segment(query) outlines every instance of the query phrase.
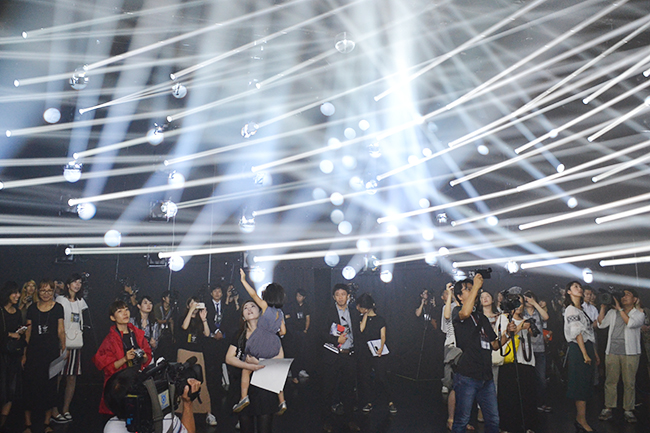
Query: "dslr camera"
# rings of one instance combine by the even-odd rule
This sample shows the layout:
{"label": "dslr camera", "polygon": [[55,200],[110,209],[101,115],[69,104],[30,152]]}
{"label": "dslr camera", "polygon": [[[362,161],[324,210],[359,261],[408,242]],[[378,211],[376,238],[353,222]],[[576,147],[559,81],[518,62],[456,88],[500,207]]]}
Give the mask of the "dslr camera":
{"label": "dslr camera", "polygon": [[478,269],[471,271],[468,272],[468,277],[473,279],[475,275],[480,274],[483,278],[484,279],[489,279],[491,278],[492,268],[488,268],[484,269]]}

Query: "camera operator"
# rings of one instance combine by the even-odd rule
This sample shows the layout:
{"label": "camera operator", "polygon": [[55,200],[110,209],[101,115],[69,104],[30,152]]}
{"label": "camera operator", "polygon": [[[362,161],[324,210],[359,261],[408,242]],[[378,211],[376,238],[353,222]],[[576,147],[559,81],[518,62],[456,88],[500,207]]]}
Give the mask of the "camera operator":
{"label": "camera operator", "polygon": [[[452,433],[465,433],[474,401],[478,402],[484,415],[485,433],[499,433],[499,416],[496,400],[496,393],[493,381],[492,370],[492,351],[497,350],[509,340],[506,333],[498,339],[487,318],[475,308],[476,300],[483,283],[483,276],[479,272],[474,276],[473,285],[466,282],[457,282],[454,287],[454,293],[460,306],[453,309],[452,318],[457,346],[463,351],[455,373],[454,382],[456,405]],[[516,326],[510,322],[507,327],[508,332],[515,332]]]}
{"label": "camera operator", "polygon": [[519,341],[515,342],[516,360],[511,343],[501,350],[505,357],[504,364],[499,367],[498,382],[498,401],[499,413],[508,415],[500,417],[500,426],[502,430],[514,433],[530,432],[537,426],[536,391],[537,387],[535,367],[536,359],[533,353],[532,336],[535,332],[539,337],[541,332],[530,319],[524,319],[525,300],[520,287],[515,286],[504,292],[504,299],[501,304],[504,312],[499,318],[496,325],[497,333],[503,336],[511,323],[517,327],[511,337]]}
{"label": "camera operator", "polygon": [[[107,335],[92,360],[96,367],[104,372],[104,386],[113,374],[128,367],[135,366],[142,368],[151,363],[152,357],[151,348],[146,340],[144,332],[130,323],[130,311],[128,306],[124,301],[118,300],[112,303],[109,308],[109,316],[111,321],[115,322],[115,327],[111,327]],[[113,414],[107,406],[102,395],[100,404],[99,413],[106,414]]]}
{"label": "camera operator", "polygon": [[608,311],[608,307],[605,303],[601,304],[600,313],[598,317],[598,327],[602,329],[609,328],[605,360],[605,407],[599,415],[599,420],[612,420],[612,411],[617,405],[617,387],[619,379],[622,375],[624,390],[623,396],[624,420],[634,424],[637,420],[633,412],[635,405],[635,381],[641,353],[641,328],[644,324],[645,314],[635,307],[638,300],[638,293],[632,289],[627,289],[620,293],[614,293],[611,297],[614,303],[613,308]]}
{"label": "camera operator", "polygon": [[[116,416],[110,419],[105,426],[103,432],[106,433],[126,433],[127,429],[125,421],[128,415],[125,405],[125,401],[128,394],[131,389],[136,382],[138,370],[134,368],[130,368],[118,372],[111,376],[106,383],[103,398],[109,408]],[[163,418],[162,432],[166,433],[170,432],[170,426],[174,425],[170,433],[196,433],[194,417],[190,395],[199,391],[202,382],[195,379],[187,379],[188,384],[185,388],[181,397],[182,407],[182,414],[180,422],[176,416],[170,413]]]}

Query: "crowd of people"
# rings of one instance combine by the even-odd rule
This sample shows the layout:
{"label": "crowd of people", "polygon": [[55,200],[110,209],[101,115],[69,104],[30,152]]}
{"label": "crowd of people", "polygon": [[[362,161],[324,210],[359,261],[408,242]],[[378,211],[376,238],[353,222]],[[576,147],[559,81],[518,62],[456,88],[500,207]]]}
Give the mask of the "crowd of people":
{"label": "crowd of people", "polygon": [[[318,375],[322,378],[323,430],[330,433],[336,425],[358,432],[355,409],[366,415],[382,404],[391,416],[399,412],[393,394],[395,360],[387,322],[370,293],[356,294],[351,285],[337,284],[332,288],[333,303],[318,307],[323,319],[314,324],[311,307],[302,288],[296,291],[290,303],[283,287],[275,282],[265,286],[260,295],[248,282],[244,270],[239,279],[250,300],[242,302],[235,286],[215,286],[180,303],[177,294],[165,290],[158,298],[140,294],[127,279],[107,311],[112,325],[93,358],[94,366],[104,374],[105,391],[98,410],[107,417],[106,431],[121,431],[120,408],[111,403],[132,377],[123,372],[141,370],[160,357],[181,363],[194,358],[204,373],[202,383],[190,382],[181,398],[183,413],[177,432],[194,432],[193,414],[203,414],[207,425],[215,426],[222,415],[221,400],[227,396],[242,433],[271,433],[274,419],[290,408],[282,393],[271,392],[251,384],[251,373],[264,368],[263,359],[293,357],[289,377],[297,385],[300,378],[310,378],[311,358],[320,359]],[[516,286],[491,293],[484,289],[480,272],[474,278],[447,284],[438,297],[433,289],[422,290],[413,317],[425,326],[414,326],[416,343],[422,356],[441,364],[442,392],[447,403],[447,429],[454,433],[475,430],[477,421],[484,423],[484,432],[534,433],[540,429],[540,418],[553,411],[547,393],[549,375],[555,374],[566,387],[566,397],[575,402],[575,428],[577,433],[594,431],[585,414],[596,384],[604,380],[604,405],[598,419],[610,422],[616,415],[619,380],[623,382],[623,420],[635,424],[636,376],[643,348],[650,354],[650,311],[642,308],[637,291],[631,288],[609,294],[597,304],[594,289],[573,280],[546,302],[533,292]],[[21,287],[9,281],[0,292],[2,323],[0,363],[0,432],[4,429],[14,401],[25,401],[23,433],[32,433],[32,424],[42,419],[45,433],[53,431],[51,423],[68,423],[74,418],[70,411],[78,376],[82,374],[81,355],[84,324],[89,322],[88,306],[82,296],[83,275],[73,274],[64,282],[28,281]],[[441,345],[432,352],[422,352],[432,341]],[[189,398],[195,391],[201,398]]]}

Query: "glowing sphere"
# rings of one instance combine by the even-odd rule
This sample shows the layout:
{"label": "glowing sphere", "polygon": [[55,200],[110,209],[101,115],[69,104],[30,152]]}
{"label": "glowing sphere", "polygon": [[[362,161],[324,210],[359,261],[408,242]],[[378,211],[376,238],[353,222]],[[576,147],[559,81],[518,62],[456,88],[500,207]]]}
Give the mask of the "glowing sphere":
{"label": "glowing sphere", "polygon": [[357,240],[356,246],[359,251],[363,252],[367,252],[369,251],[371,247],[371,242],[367,239],[362,239],[364,238]]}
{"label": "glowing sphere", "polygon": [[312,192],[312,198],[315,200],[321,200],[327,198],[327,194],[323,188],[317,187]]}
{"label": "glowing sphere", "polygon": [[380,274],[380,278],[382,282],[386,283],[390,283],[392,281],[393,277],[393,275],[391,271],[387,270],[383,270]]}
{"label": "glowing sphere", "polygon": [[330,138],[328,141],[328,146],[333,149],[336,149],[341,148],[341,141],[336,138]]}
{"label": "glowing sphere", "polygon": [[344,136],[348,139],[350,140],[356,138],[356,131],[352,128],[346,128],[344,131]]}
{"label": "glowing sphere", "polygon": [[508,261],[505,265],[506,270],[511,274],[513,274],[519,271],[519,266],[517,262],[513,261]]}
{"label": "glowing sphere", "polygon": [[482,144],[477,147],[477,149],[478,153],[485,156],[489,154],[489,148],[485,145]]}
{"label": "glowing sphere", "polygon": [[63,175],[65,180],[71,183],[74,183],[80,180],[82,173],[82,164],[74,161],[64,166]]}
{"label": "glowing sphere", "polygon": [[427,229],[423,229],[421,234],[424,240],[429,241],[433,240],[435,236],[435,234],[434,230],[430,228],[425,228]]}
{"label": "glowing sphere", "polygon": [[486,223],[491,226],[497,226],[499,222],[498,218],[495,216],[490,216],[486,218]]}
{"label": "glowing sphere", "polygon": [[255,229],[255,222],[254,217],[250,218],[245,217],[247,216],[242,216],[239,221],[239,228],[241,232],[246,233],[250,233],[254,231]]}
{"label": "glowing sphere", "polygon": [[587,268],[585,268],[582,273],[582,276],[585,283],[589,284],[593,282],[594,278],[591,269]]}
{"label": "glowing sphere", "polygon": [[178,211],[178,208],[176,204],[170,200],[166,201],[161,204],[161,210],[165,215],[167,219],[171,219],[171,218],[175,217]]}
{"label": "glowing sphere", "polygon": [[370,124],[367,120],[363,119],[359,121],[358,125],[361,130],[364,131],[368,130],[370,128]]}
{"label": "glowing sphere", "polygon": [[172,94],[175,98],[180,99],[184,98],[187,94],[187,89],[184,85],[180,83],[176,83],[172,88]]}
{"label": "glowing sphere", "polygon": [[368,194],[372,195],[376,194],[377,191],[376,190],[378,185],[376,180],[372,180],[367,182],[366,181],[365,187],[367,191]]}
{"label": "glowing sphere", "polygon": [[344,167],[351,170],[356,168],[357,166],[357,159],[354,157],[349,155],[345,155],[342,159],[342,163]]}
{"label": "glowing sphere", "polygon": [[259,128],[259,125],[254,122],[251,121],[246,124],[242,127],[241,132],[242,137],[247,138],[249,138],[256,134]]}
{"label": "glowing sphere", "polygon": [[356,275],[356,271],[353,267],[348,265],[349,266],[344,267],[342,271],[342,276],[347,280],[352,280]]}
{"label": "glowing sphere", "polygon": [[343,195],[337,192],[333,193],[332,193],[330,197],[330,201],[333,205],[338,206],[342,205],[344,203],[344,199]]}
{"label": "glowing sphere", "polygon": [[350,34],[346,32],[342,32],[336,36],[335,49],[339,52],[343,54],[347,54],[354,50],[356,43],[350,38]]}
{"label": "glowing sphere", "polygon": [[350,234],[352,230],[352,224],[347,221],[343,221],[338,224],[338,230],[341,234],[346,235]]}
{"label": "glowing sphere", "polygon": [[364,184],[362,179],[356,176],[353,176],[349,181],[349,186],[353,189],[358,191],[364,188]]}
{"label": "glowing sphere", "polygon": [[76,90],[82,90],[86,88],[89,82],[89,78],[86,74],[87,66],[82,66],[84,67],[77,68],[70,78],[69,83],[72,88]]}
{"label": "glowing sphere", "polygon": [[61,114],[59,110],[55,108],[49,108],[47,109],[46,109],[43,115],[44,120],[48,123],[53,124],[58,122],[61,118]]}
{"label": "glowing sphere", "polygon": [[437,263],[437,257],[435,253],[427,253],[425,256],[425,261],[428,265],[433,266]]}
{"label": "glowing sphere", "polygon": [[379,158],[381,155],[381,149],[379,143],[375,142],[367,144],[367,148],[368,152],[371,157],[375,158]]}
{"label": "glowing sphere", "polygon": [[181,188],[184,184],[185,183],[185,179],[184,175],[175,171],[174,171],[169,174],[168,179],[168,184],[177,188]]}
{"label": "glowing sphere", "polygon": [[85,220],[90,220],[95,216],[96,212],[96,206],[91,203],[82,203],[77,206],[76,210],[80,219]]}
{"label": "glowing sphere", "polygon": [[432,155],[432,150],[430,148],[426,148],[426,147],[422,149],[422,152],[423,156],[427,157]]}
{"label": "glowing sphere", "polygon": [[104,236],[104,241],[107,246],[112,247],[116,247],[120,245],[121,243],[121,233],[118,231],[113,229],[108,231],[107,231]]}
{"label": "glowing sphere", "polygon": [[569,208],[573,208],[577,207],[578,203],[577,199],[574,197],[570,197],[567,201],[567,205]]}
{"label": "glowing sphere", "polygon": [[449,254],[449,252],[448,248],[444,247],[441,247],[438,252],[440,256],[445,256]]}
{"label": "glowing sphere", "polygon": [[320,110],[323,115],[328,117],[333,115],[336,112],[335,107],[332,103],[328,102],[324,102],[320,107]]}
{"label": "glowing sphere", "polygon": [[172,271],[177,272],[183,269],[183,268],[185,264],[185,260],[180,256],[176,255],[169,257],[169,267]]}
{"label": "glowing sphere", "polygon": [[249,275],[251,280],[256,283],[259,283],[263,281],[265,277],[265,269],[259,266],[255,266],[250,268],[250,270]]}
{"label": "glowing sphere", "polygon": [[334,164],[329,160],[322,160],[319,165],[320,170],[324,173],[327,174],[332,173],[332,172],[334,168]]}
{"label": "glowing sphere", "polygon": [[430,201],[428,200],[429,199],[423,198],[419,200],[419,206],[423,209],[425,209],[429,207],[430,205]]}
{"label": "glowing sphere", "polygon": [[562,173],[565,169],[565,165],[560,163],[556,168],[556,170],[558,173]]}
{"label": "glowing sphere", "polygon": [[333,223],[338,225],[340,223],[345,219],[344,213],[339,209],[336,209],[332,211],[330,215],[330,219]]}
{"label": "glowing sphere", "polygon": [[161,128],[152,128],[147,132],[146,137],[146,138],[150,145],[156,146],[160,144],[164,139],[164,134]]}
{"label": "glowing sphere", "polygon": [[333,252],[329,252],[325,255],[324,260],[327,265],[331,267],[334,267],[339,263],[340,259],[339,255]]}

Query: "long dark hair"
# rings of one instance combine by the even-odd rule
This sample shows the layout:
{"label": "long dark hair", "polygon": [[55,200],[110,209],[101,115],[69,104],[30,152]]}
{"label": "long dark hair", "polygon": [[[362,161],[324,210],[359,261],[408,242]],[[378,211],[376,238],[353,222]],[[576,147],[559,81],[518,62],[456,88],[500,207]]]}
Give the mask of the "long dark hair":
{"label": "long dark hair", "polygon": [[15,293],[21,293],[20,287],[14,281],[8,281],[0,291],[0,308],[5,307],[10,301],[10,296]]}
{"label": "long dark hair", "polygon": [[496,315],[500,314],[496,306],[495,298],[491,293],[483,290],[479,296],[479,306],[481,307],[481,311],[484,315],[485,313],[482,303],[480,301],[480,297],[481,297],[483,293],[487,293],[491,298],[492,299],[491,310],[492,314]]}
{"label": "long dark hair", "polygon": [[[578,284],[582,289],[582,285],[579,281],[575,280],[571,281],[566,285],[565,290],[565,295],[564,306],[566,307],[572,305],[574,305],[570,295],[569,292],[570,289],[573,284]],[[582,297],[581,296],[580,303],[581,305],[584,301],[584,298]]]}
{"label": "long dark hair", "polygon": [[[237,340],[237,352],[243,354],[246,346],[246,340],[247,342],[246,333],[248,324],[243,315],[245,305],[249,303],[253,304],[259,308],[259,307],[253,300],[249,300],[244,302],[240,308],[241,313],[240,318],[240,327],[239,334]],[[261,308],[260,311],[261,314]]]}
{"label": "long dark hair", "polygon": [[[187,331],[190,331],[198,335],[203,335],[203,326],[201,318],[199,316],[197,309],[197,314],[191,318]],[[189,313],[189,306],[192,301],[196,303],[202,302],[198,296],[192,296],[187,300],[186,305],[185,318]]]}

